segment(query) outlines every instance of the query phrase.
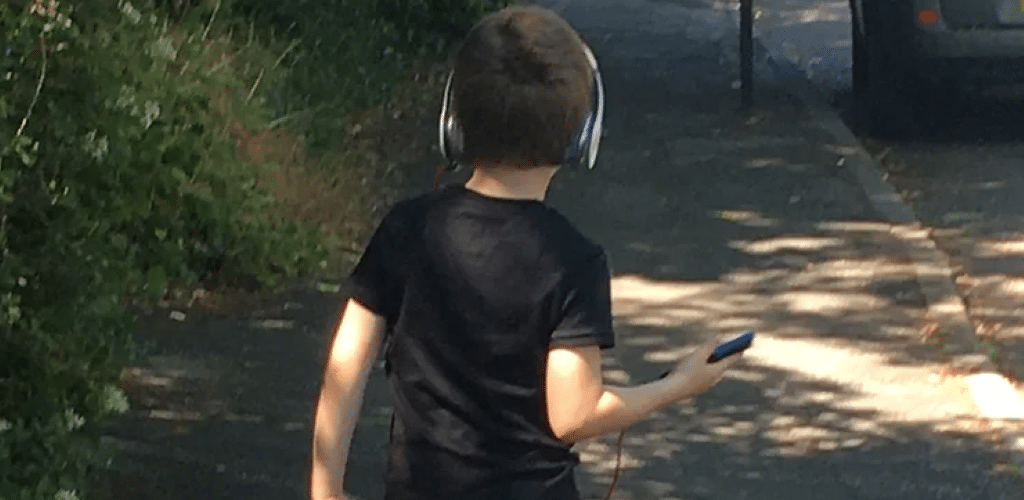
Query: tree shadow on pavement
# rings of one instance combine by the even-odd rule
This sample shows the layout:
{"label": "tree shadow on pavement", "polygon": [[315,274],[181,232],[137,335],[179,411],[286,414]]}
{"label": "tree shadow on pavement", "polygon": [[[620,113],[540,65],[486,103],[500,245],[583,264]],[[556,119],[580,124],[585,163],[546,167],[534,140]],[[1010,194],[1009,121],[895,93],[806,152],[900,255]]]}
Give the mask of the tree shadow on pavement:
{"label": "tree shadow on pavement", "polygon": [[[1021,480],[999,470],[997,464],[1003,459],[969,422],[952,415],[949,419],[911,422],[891,420],[864,402],[866,395],[851,385],[830,383],[762,365],[753,360],[694,404],[670,408],[626,433],[623,474],[613,499],[778,499],[793,500],[914,499],[927,500],[977,498],[1010,500],[1019,496]],[[588,499],[604,498],[616,459],[612,439],[584,446],[583,458],[594,478],[588,485]]]}
{"label": "tree shadow on pavement", "polygon": [[[149,345],[152,355],[146,362],[128,370],[123,384],[132,404],[132,411],[110,424],[107,439],[119,451],[109,495],[110,500],[234,499],[302,499],[308,483],[312,418],[330,337],[342,297],[301,288],[275,298],[263,307],[238,316],[207,315],[191,310],[183,321],[168,320],[168,311],[161,310],[140,319],[137,337]],[[380,407],[386,395],[377,379],[368,389],[368,408]]]}
{"label": "tree shadow on pavement", "polygon": [[1024,248],[1020,244],[1024,222],[1024,206],[1017,200],[1024,189],[1024,179],[1020,175],[1022,149],[1018,143],[1024,135],[1024,122],[1016,118],[1024,111],[1024,101],[987,99],[963,95],[936,112],[936,125],[929,135],[916,141],[900,143],[868,141],[868,147],[888,173],[887,180],[898,189],[924,224],[931,229],[932,238],[943,252],[948,255],[957,274],[957,283],[979,337],[990,345],[990,354],[1005,374],[1024,385],[1024,325],[1017,310],[1024,293]]}
{"label": "tree shadow on pavement", "polygon": [[[689,404],[671,407],[630,429],[626,435],[623,476],[614,499],[709,499],[776,498],[781,500],[908,499],[974,498],[1012,500],[1024,485],[995,469],[1004,459],[983,428],[950,403],[946,419],[901,418],[900,413],[914,414],[915,406],[945,404],[931,399],[938,391],[947,397],[956,387],[944,380],[899,380],[906,372],[887,365],[884,355],[849,345],[824,345],[814,340],[763,337],[727,381]],[[110,438],[120,449],[110,500],[234,499],[302,499],[308,478],[311,417],[335,306],[341,297],[311,294],[292,303],[305,306],[290,313],[272,310],[250,321],[196,317],[183,322],[154,321],[144,326],[143,335],[159,343],[158,357],[138,370],[129,388],[134,410],[110,428]],[[608,360],[606,375],[610,383],[648,381],[667,368],[683,346],[706,333],[696,326],[648,325],[657,315],[646,309],[620,306],[617,315],[620,344]],[[347,484],[354,495],[369,500],[382,498],[389,404],[380,370],[373,371],[350,461]],[[578,445],[585,466],[580,478],[588,499],[603,498],[614,463],[614,439],[602,439]],[[889,370],[894,385],[880,388],[875,380],[860,380],[864,362],[870,370]],[[878,401],[878,392],[891,391],[888,400]],[[776,352],[791,352],[792,363]],[[846,373],[837,382],[832,372]]]}
{"label": "tree shadow on pavement", "polygon": [[[616,498],[742,499],[747,498],[809,499],[962,498],[1009,499],[1019,495],[1021,485],[993,471],[1004,458],[984,423],[976,423],[955,377],[946,378],[942,335],[927,323],[923,298],[903,240],[873,210],[859,184],[843,166],[843,151],[785,91],[761,85],[752,114],[734,113],[735,96],[722,81],[699,94],[672,81],[685,71],[700,72],[692,60],[680,61],[674,72],[658,74],[646,69],[647,61],[605,62],[610,98],[621,106],[611,112],[600,167],[592,172],[566,172],[552,192],[552,202],[608,248],[615,277],[613,285],[620,343],[609,363],[608,378],[626,383],[649,380],[669,366],[681,347],[714,335],[720,338],[752,327],[760,332],[743,371],[686,410],[664,412],[627,434],[627,464],[638,468],[621,481]],[[589,497],[600,498],[614,462],[614,439],[604,439],[585,447],[587,470],[597,476]]]}

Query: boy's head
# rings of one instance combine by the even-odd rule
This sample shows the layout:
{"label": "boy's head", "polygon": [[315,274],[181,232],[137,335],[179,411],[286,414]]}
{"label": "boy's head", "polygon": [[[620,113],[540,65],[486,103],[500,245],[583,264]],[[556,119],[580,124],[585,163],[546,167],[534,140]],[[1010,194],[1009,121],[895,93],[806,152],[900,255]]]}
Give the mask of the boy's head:
{"label": "boy's head", "polygon": [[[447,115],[454,118],[455,132],[449,131],[448,136],[457,136],[460,163],[476,166],[511,166],[523,168],[560,165],[566,161],[566,154],[578,139],[581,132],[591,132],[585,120],[597,121],[594,148],[600,134],[600,112],[595,92],[602,92],[594,61],[584,43],[568,23],[552,11],[538,7],[509,7],[485,17],[473,27],[456,53],[446,109]],[[446,116],[442,116],[442,141],[444,136]]]}

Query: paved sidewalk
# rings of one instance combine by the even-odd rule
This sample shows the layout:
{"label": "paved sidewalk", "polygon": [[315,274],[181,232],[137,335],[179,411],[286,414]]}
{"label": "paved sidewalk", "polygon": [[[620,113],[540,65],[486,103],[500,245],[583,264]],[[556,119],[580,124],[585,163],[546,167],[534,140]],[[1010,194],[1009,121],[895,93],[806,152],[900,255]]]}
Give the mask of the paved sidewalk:
{"label": "paved sidewalk", "polygon": [[[602,63],[608,94],[608,131],[597,170],[562,172],[552,191],[550,201],[608,248],[616,275],[613,290],[620,346],[607,359],[607,377],[615,382],[641,382],[663,372],[681,349],[706,337],[755,328],[761,333],[744,366],[708,395],[660,413],[627,433],[623,476],[613,498],[624,500],[883,500],[1020,500],[1023,482],[1000,466],[1007,458],[990,432],[979,424],[957,378],[946,376],[942,349],[927,334],[922,297],[904,249],[868,203],[859,184],[842,165],[844,153],[799,102],[775,86],[761,63],[756,112],[749,116],[736,113],[734,16],[711,1],[552,0],[593,46]],[[143,322],[139,336],[153,342],[160,356],[134,373],[133,411],[110,432],[125,453],[117,462],[121,482],[142,485],[136,491],[115,487],[114,498],[127,500],[300,499],[306,486],[311,417],[331,324],[341,297],[299,289],[242,319],[205,318],[190,314],[182,323],[158,316]],[[348,474],[352,493],[369,500],[380,499],[388,404],[379,371],[373,372]],[[604,498],[614,462],[614,436],[579,445],[584,464],[581,482],[588,499]]]}
{"label": "paved sidewalk", "polygon": [[[723,335],[754,327],[762,333],[744,371],[691,406],[668,411],[628,434],[628,469],[615,498],[799,499],[1010,498],[1015,489],[990,473],[1003,458],[972,424],[973,409],[954,379],[945,379],[942,351],[925,340],[924,303],[902,243],[894,237],[842,163],[844,152],[798,102],[788,97],[759,62],[758,109],[751,119],[733,113],[736,32],[727,26],[732,13],[697,7],[694,2],[641,2],[636,1],[570,2],[564,12],[599,52],[608,81],[611,118],[600,171],[573,176],[553,192],[552,200],[609,247],[617,275],[615,298],[623,346],[610,364],[610,375],[639,381],[658,373],[674,348],[708,333]],[[584,448],[594,479],[592,498],[602,494],[613,458],[611,439]]]}

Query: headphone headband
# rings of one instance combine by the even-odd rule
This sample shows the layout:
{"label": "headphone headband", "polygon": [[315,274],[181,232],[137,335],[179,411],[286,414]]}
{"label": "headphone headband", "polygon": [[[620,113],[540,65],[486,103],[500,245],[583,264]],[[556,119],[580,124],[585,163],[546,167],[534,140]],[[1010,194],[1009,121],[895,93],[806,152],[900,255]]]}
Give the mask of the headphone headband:
{"label": "headphone headband", "polygon": [[[580,127],[563,156],[563,165],[584,165],[589,169],[595,168],[601,137],[603,131],[604,97],[603,82],[596,58],[588,45],[582,45],[593,75],[593,102]],[[444,91],[444,96],[439,120],[438,135],[440,149],[448,164],[448,170],[455,170],[459,168],[464,146],[464,136],[460,125],[456,119],[451,102],[454,70],[448,75]]]}

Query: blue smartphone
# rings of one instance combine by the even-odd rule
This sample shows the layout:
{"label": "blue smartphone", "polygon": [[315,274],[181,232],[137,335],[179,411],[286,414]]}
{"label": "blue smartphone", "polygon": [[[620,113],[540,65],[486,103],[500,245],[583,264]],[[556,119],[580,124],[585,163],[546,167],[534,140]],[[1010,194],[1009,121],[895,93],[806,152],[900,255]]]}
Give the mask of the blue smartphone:
{"label": "blue smartphone", "polygon": [[[755,334],[754,330],[749,330],[732,339],[719,345],[708,358],[707,363],[714,363],[745,350],[751,347]],[[662,374],[659,378],[664,378],[671,373],[671,369]]]}
{"label": "blue smartphone", "polygon": [[708,359],[708,363],[712,363],[716,362],[743,351],[749,348],[752,344],[755,334],[754,330],[749,330],[735,338],[724,343],[718,346]]}

